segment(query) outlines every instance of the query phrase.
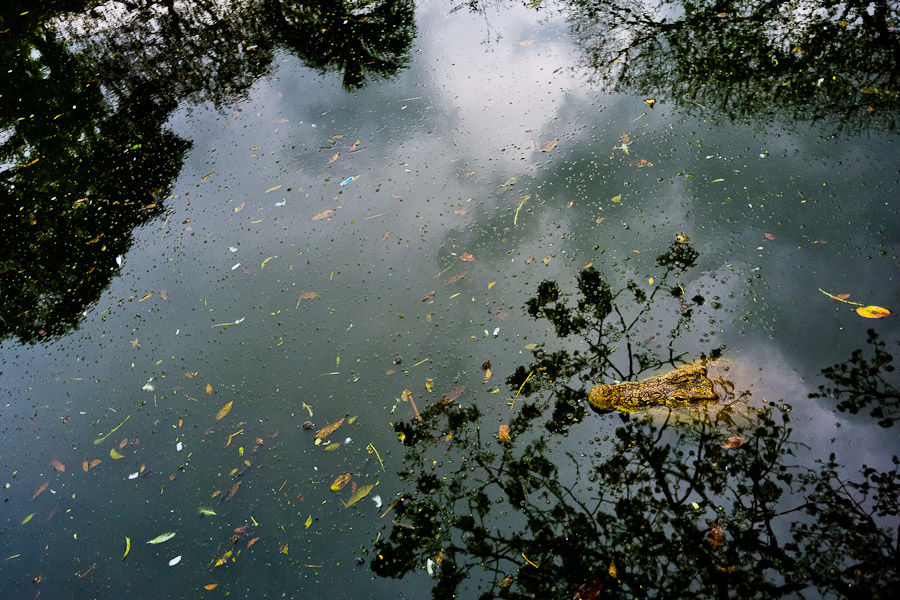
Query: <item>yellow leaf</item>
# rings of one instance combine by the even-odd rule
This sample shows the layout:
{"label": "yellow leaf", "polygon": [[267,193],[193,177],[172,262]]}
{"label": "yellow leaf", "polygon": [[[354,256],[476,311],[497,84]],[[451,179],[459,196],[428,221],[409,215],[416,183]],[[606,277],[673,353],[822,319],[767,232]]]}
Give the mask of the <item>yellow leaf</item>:
{"label": "yellow leaf", "polygon": [[27,523],[34,517],[35,513],[31,513],[31,514],[24,518],[21,522],[23,525]]}
{"label": "yellow leaf", "polygon": [[553,139],[545,144],[541,149],[541,152],[549,152],[553,150],[558,144],[559,139]]}
{"label": "yellow leaf", "polygon": [[351,473],[347,473],[343,474],[336,478],[330,487],[331,490],[336,491],[340,490],[350,481],[351,477]]}
{"label": "yellow leaf", "polygon": [[533,349],[538,347],[538,344],[534,343],[531,343],[524,346],[525,349]]}
{"label": "yellow leaf", "polygon": [[608,571],[609,575],[613,578],[617,578],[617,569],[614,563],[615,562],[611,562],[609,566]]}
{"label": "yellow leaf", "polygon": [[648,279],[649,285],[653,285],[654,281],[653,277],[651,277]]}
{"label": "yellow leaf", "polygon": [[892,313],[887,309],[876,306],[864,306],[856,309],[856,311],[862,317],[875,319],[889,317]]}
{"label": "yellow leaf", "polygon": [[367,495],[374,487],[374,485],[367,485],[369,486],[364,486],[358,489],[345,504],[346,507],[350,507]]}
{"label": "yellow leaf", "polygon": [[330,164],[334,162],[340,155],[340,153],[338,152],[333,155],[328,162]]}
{"label": "yellow leaf", "polygon": [[509,426],[505,424],[500,425],[498,433],[499,438],[502,443],[506,443],[509,442]]}
{"label": "yellow leaf", "polygon": [[115,460],[115,459],[119,459],[124,458],[124,455],[119,453],[113,448],[111,449],[110,450],[110,457]]}
{"label": "yellow leaf", "polygon": [[131,544],[130,538],[126,536],[125,538],[126,544],[126,548],[122,558],[123,562],[127,556],[130,552]]}
{"label": "yellow leaf", "polygon": [[261,265],[261,269],[264,269],[265,265],[275,256],[270,256],[263,261]]}
{"label": "yellow leaf", "polygon": [[431,377],[426,380],[426,384],[425,386],[427,391],[431,392],[434,384],[434,381]]}
{"label": "yellow leaf", "polygon": [[281,185],[277,185],[266,190],[264,193],[268,193],[279,189],[283,186]]}
{"label": "yellow leaf", "polygon": [[205,390],[207,394],[211,394],[212,392],[212,388],[211,384],[208,383],[206,386]]}
{"label": "yellow leaf", "polygon": [[621,202],[621,195],[615,195],[611,200],[616,203]]}
{"label": "yellow leaf", "polygon": [[488,284],[488,289],[491,289],[496,283],[496,281],[493,281]]}
{"label": "yellow leaf", "polygon": [[323,450],[327,452],[332,451],[333,451],[337,449],[341,446],[341,443],[331,443]]}
{"label": "yellow leaf", "polygon": [[218,412],[216,416],[216,420],[218,421],[224,418],[231,410],[233,405],[233,400],[222,407]]}
{"label": "yellow leaf", "polygon": [[485,382],[486,383],[490,378],[492,374],[490,368],[486,368],[483,382]]}
{"label": "yellow leaf", "polygon": [[310,527],[313,521],[311,515],[309,515],[305,523],[305,527],[308,528]]}
{"label": "yellow leaf", "polygon": [[325,438],[339,428],[343,423],[345,418],[342,418],[336,422],[329,425],[321,429],[316,433],[315,438],[320,440]]}
{"label": "yellow leaf", "polygon": [[218,558],[214,564],[214,567],[218,567],[224,565],[228,560],[231,556],[233,551],[229,549],[225,554]]}

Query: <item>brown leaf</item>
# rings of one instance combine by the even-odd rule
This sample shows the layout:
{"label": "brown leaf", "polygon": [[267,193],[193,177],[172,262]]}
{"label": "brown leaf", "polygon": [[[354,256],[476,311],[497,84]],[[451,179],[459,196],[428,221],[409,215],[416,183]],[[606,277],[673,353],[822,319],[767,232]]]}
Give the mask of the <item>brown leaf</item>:
{"label": "brown leaf", "polygon": [[245,202],[242,202],[238,207],[234,208],[234,212],[236,212],[237,213],[242,211],[245,206]]}
{"label": "brown leaf", "polygon": [[541,148],[541,152],[549,152],[553,150],[557,145],[559,140],[558,139],[554,139],[550,141],[549,141]]}
{"label": "brown leaf", "polygon": [[53,458],[50,460],[54,470],[60,472],[65,472],[65,466],[62,462],[55,458]]}
{"label": "brown leaf", "polygon": [[611,561],[608,569],[608,573],[613,579],[617,578],[617,569],[613,561]]}
{"label": "brown leaf", "polygon": [[738,448],[746,443],[747,439],[742,437],[736,436],[732,436],[722,444],[721,447],[729,449],[734,449]]}
{"label": "brown leaf", "polygon": [[35,499],[49,487],[49,481],[47,481],[40,486],[34,491],[33,495],[33,499]]}
{"label": "brown leaf", "polygon": [[323,439],[335,431],[341,426],[345,419],[345,417],[321,429],[316,433],[315,438],[318,439]]}
{"label": "brown leaf", "polygon": [[88,461],[84,461],[82,464],[82,469],[83,467],[84,472],[88,472],[90,466]]}
{"label": "brown leaf", "polygon": [[573,600],[596,600],[604,587],[602,581],[598,579],[593,579],[582,586],[573,598]]}
{"label": "brown leaf", "polygon": [[712,527],[709,532],[707,539],[708,544],[713,551],[717,550],[724,538],[724,530],[720,523],[716,522]]}
{"label": "brown leaf", "polygon": [[317,214],[310,219],[316,221],[325,219],[330,217],[336,212],[332,209],[328,209]]}
{"label": "brown leaf", "polygon": [[443,281],[444,284],[451,284],[459,281],[467,275],[467,271],[458,271]]}
{"label": "brown leaf", "polygon": [[340,155],[340,154],[341,153],[337,152],[329,159],[328,163],[330,164],[334,162]]}
{"label": "brown leaf", "polygon": [[209,591],[210,591],[216,588],[218,585],[217,583],[214,583],[210,584],[206,584],[203,588]]}
{"label": "brown leaf", "polygon": [[207,394],[212,394],[212,388],[211,384],[207,383],[205,390]]}
{"label": "brown leaf", "polygon": [[776,239],[775,235],[770,233],[765,233],[764,236],[765,239],[771,241]]}
{"label": "brown leaf", "polygon": [[422,302],[427,301],[431,299],[435,296],[435,290],[432,290],[424,296]]}
{"label": "brown leaf", "polygon": [[118,447],[120,449],[124,448],[127,444],[128,442],[128,438],[126,437],[120,442]]}
{"label": "brown leaf", "polygon": [[471,254],[467,252],[463,252],[460,256],[460,260],[464,261],[465,262],[470,262],[475,260],[475,257]]}
{"label": "brown leaf", "polygon": [[[94,459],[88,464],[89,468],[93,468],[99,465],[102,461],[99,459]],[[141,472],[143,472],[143,467],[142,465]]]}
{"label": "brown leaf", "polygon": [[339,491],[350,481],[351,477],[351,473],[347,472],[337,477],[331,485],[330,489],[334,491]]}
{"label": "brown leaf", "polygon": [[465,210],[453,210],[454,214],[462,216],[463,215],[465,215],[469,212]]}
{"label": "brown leaf", "polygon": [[849,298],[851,294],[847,293],[842,293],[844,294],[839,294],[835,295],[835,298],[843,300]]}
{"label": "brown leaf", "polygon": [[499,426],[498,434],[499,438],[502,443],[508,443],[510,439],[509,434],[509,426],[506,424],[504,424]]}
{"label": "brown leaf", "polygon": [[165,288],[161,288],[158,292],[160,296],[164,301],[168,301],[168,294],[166,289]]}
{"label": "brown leaf", "polygon": [[258,541],[259,541],[260,537],[255,537],[248,541],[246,548],[248,549],[252,546]]}
{"label": "brown leaf", "polygon": [[240,487],[243,481],[242,478],[232,486],[228,491],[224,493],[223,497],[223,501],[229,501],[233,497]]}

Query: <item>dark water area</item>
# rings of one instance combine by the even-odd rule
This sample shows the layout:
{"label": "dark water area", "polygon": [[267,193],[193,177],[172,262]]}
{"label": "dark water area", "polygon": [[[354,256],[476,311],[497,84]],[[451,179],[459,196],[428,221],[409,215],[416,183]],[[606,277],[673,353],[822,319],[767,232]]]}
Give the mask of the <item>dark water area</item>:
{"label": "dark water area", "polygon": [[[0,186],[2,246],[0,261],[0,587],[3,597],[392,598],[888,598],[898,581],[900,391],[892,356],[898,351],[900,41],[898,3],[770,3],[414,1],[18,2],[0,7]],[[645,380],[701,358],[725,367],[716,401],[690,408],[665,406],[630,412],[594,410],[588,394],[595,385]]]}

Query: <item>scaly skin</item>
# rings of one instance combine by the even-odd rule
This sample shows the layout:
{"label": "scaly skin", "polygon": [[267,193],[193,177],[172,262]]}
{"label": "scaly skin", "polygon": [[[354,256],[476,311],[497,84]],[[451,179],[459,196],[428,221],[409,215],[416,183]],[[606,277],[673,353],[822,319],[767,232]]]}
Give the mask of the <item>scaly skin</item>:
{"label": "scaly skin", "polygon": [[660,406],[675,408],[705,405],[720,399],[715,390],[714,382],[709,378],[707,370],[719,361],[705,361],[699,360],[680,367],[672,371],[635,382],[627,382],[611,385],[597,385],[590,390],[589,400],[596,409],[603,411],[619,410],[626,412],[638,411]]}

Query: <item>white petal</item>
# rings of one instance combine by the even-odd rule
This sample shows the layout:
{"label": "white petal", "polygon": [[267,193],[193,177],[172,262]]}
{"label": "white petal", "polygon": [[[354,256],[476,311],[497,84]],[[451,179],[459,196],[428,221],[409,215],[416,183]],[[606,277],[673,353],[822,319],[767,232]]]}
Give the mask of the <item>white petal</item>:
{"label": "white petal", "polygon": [[178,564],[181,560],[183,556],[179,555],[168,562],[169,566],[174,566]]}

